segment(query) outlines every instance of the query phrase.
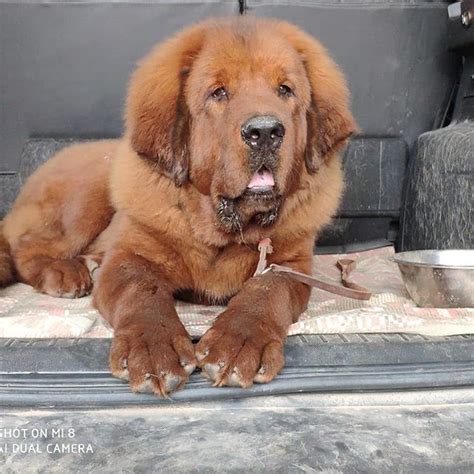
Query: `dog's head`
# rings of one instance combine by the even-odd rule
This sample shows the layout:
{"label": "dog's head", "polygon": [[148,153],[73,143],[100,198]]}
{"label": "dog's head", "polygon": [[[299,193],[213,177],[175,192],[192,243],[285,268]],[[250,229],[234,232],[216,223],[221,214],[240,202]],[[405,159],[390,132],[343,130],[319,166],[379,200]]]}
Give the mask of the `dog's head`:
{"label": "dog's head", "polygon": [[240,232],[249,226],[272,226],[277,219],[279,207],[286,197],[297,190],[303,173],[314,174],[334,152],[338,150],[356,128],[349,109],[347,88],[341,72],[318,42],[292,25],[280,21],[240,18],[206,22],[185,30],[153,51],[141,64],[132,78],[128,97],[126,119],[127,134],[135,151],[179,186],[192,186],[212,200],[218,227],[229,233]]}

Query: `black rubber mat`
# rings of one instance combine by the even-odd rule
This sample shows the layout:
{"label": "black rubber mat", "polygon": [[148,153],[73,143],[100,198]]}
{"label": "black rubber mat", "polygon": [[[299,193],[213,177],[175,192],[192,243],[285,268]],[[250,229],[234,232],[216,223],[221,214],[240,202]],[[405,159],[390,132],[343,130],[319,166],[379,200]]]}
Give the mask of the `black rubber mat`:
{"label": "black rubber mat", "polygon": [[247,390],[236,388],[215,388],[198,373],[193,374],[185,389],[173,395],[173,401],[161,400],[152,395],[131,393],[127,384],[110,376],[108,369],[108,351],[110,339],[0,339],[0,406],[41,408],[62,407],[66,408],[169,404],[175,402],[205,401],[294,394],[300,393],[378,391],[414,389],[467,387],[474,386],[474,336],[457,336],[437,338],[400,334],[360,335],[292,336],[286,346],[286,367],[271,384],[255,385]]}

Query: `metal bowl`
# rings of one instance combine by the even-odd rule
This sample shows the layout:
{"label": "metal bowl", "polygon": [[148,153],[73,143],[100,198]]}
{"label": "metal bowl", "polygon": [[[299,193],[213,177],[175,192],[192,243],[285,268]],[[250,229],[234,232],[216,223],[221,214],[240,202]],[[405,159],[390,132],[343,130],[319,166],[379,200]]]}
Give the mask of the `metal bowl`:
{"label": "metal bowl", "polygon": [[443,308],[466,307],[474,307],[474,250],[420,250],[394,254],[393,259],[398,265],[408,292],[417,305],[421,307],[439,307]]}

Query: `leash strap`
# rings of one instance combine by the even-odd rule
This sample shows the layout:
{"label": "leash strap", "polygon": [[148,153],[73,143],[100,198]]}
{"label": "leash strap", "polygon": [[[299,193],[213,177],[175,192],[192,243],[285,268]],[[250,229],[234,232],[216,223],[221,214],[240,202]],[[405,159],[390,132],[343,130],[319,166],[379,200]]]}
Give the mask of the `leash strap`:
{"label": "leash strap", "polygon": [[342,259],[337,261],[336,265],[341,271],[341,281],[344,287],[360,292],[369,294],[368,299],[370,298],[371,294],[368,289],[353,282],[349,278],[350,273],[356,268],[356,261],[349,259]]}
{"label": "leash strap", "polygon": [[256,271],[254,276],[262,275],[269,272],[278,273],[283,273],[295,280],[303,283],[309,286],[342,296],[360,300],[369,300],[371,296],[371,292],[367,289],[349,280],[350,273],[355,269],[356,265],[355,260],[345,259],[339,260],[336,265],[341,271],[341,282],[343,286],[340,286],[320,280],[314,277],[295,271],[289,267],[273,264],[267,267],[267,253],[271,254],[273,250],[270,239],[266,238],[259,243],[258,248],[260,252],[260,256]]}
{"label": "leash strap", "polygon": [[265,238],[260,241],[258,245],[258,249],[260,253],[259,259],[256,270],[253,276],[257,276],[263,274],[267,265],[267,254],[273,253],[273,249],[270,238]]}

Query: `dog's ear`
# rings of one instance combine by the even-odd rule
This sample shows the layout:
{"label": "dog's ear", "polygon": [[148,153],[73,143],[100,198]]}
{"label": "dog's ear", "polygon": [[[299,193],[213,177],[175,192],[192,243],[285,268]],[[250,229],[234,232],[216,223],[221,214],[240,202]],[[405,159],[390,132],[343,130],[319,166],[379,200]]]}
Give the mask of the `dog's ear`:
{"label": "dog's ear", "polygon": [[139,66],[132,76],[128,91],[125,120],[126,124],[126,135],[130,140],[132,148],[142,157],[149,160],[165,174],[174,180],[177,185],[183,185],[188,179],[188,142],[191,124],[191,119],[184,93],[187,77],[194,61],[201,49],[205,36],[205,24],[200,24],[180,33],[158,47],[142,60]]}
{"label": "dog's ear", "polygon": [[308,172],[315,173],[327,156],[343,147],[349,137],[357,131],[357,127],[350,110],[349,101],[349,92],[343,74],[322,45],[312,37],[292,25],[285,23],[279,23],[279,28],[301,56],[311,88],[311,96],[309,106],[307,110],[307,143],[305,159]]}

